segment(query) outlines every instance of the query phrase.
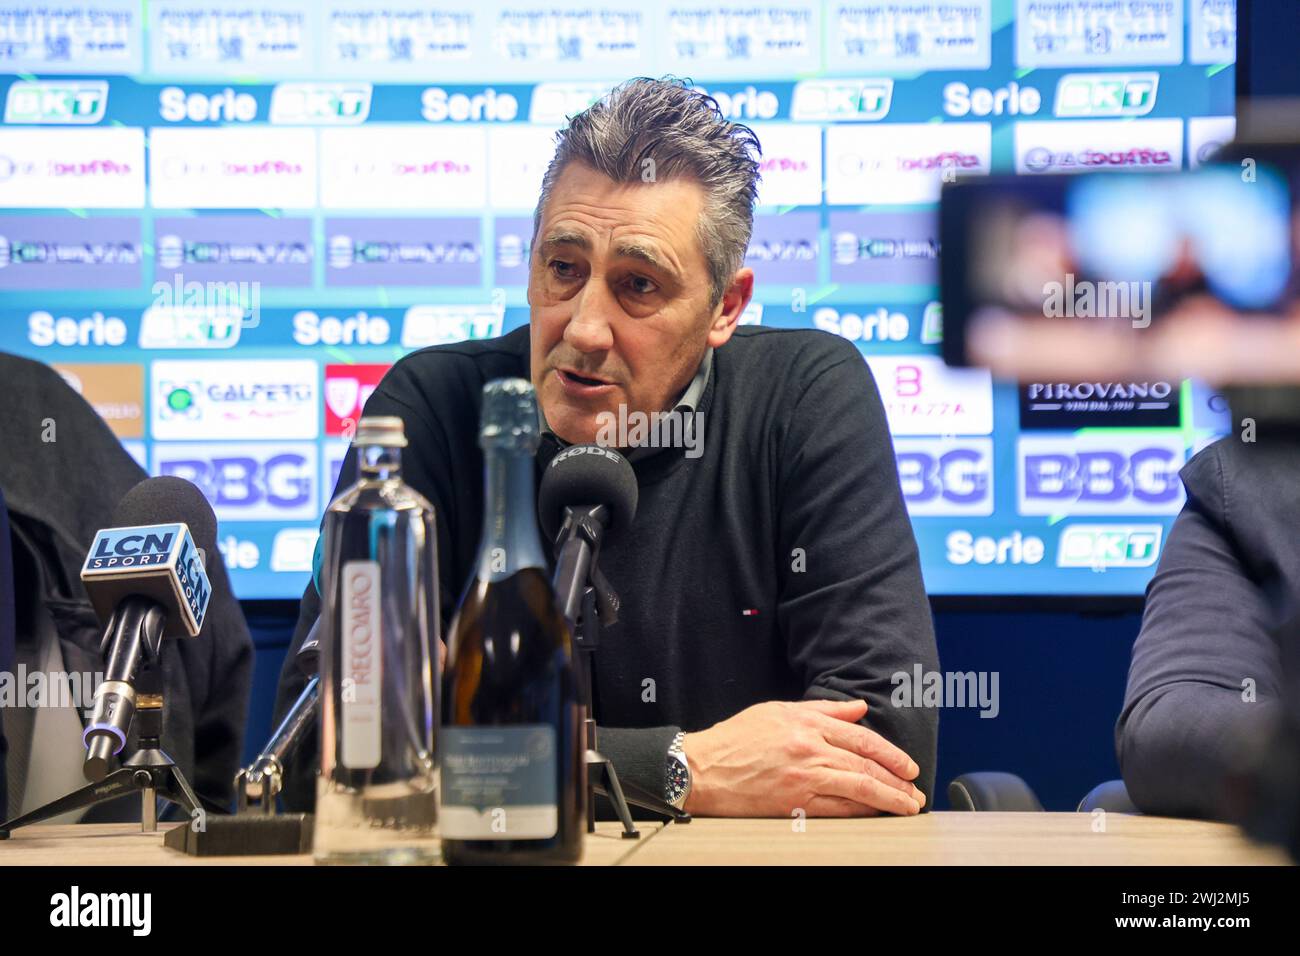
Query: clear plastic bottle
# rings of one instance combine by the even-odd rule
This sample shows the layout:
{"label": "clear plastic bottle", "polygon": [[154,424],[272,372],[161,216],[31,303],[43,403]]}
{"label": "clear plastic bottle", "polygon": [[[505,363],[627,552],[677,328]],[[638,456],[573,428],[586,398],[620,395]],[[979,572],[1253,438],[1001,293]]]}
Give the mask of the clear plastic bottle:
{"label": "clear plastic bottle", "polygon": [[321,772],[318,779],[313,853],[318,863],[434,863],[440,859],[437,825],[438,775],[435,746],[438,726],[440,677],[436,518],[432,505],[400,479],[400,455],[406,444],[402,419],[394,417],[363,417],[354,440],[360,478],[329,505],[324,519],[321,628]]}

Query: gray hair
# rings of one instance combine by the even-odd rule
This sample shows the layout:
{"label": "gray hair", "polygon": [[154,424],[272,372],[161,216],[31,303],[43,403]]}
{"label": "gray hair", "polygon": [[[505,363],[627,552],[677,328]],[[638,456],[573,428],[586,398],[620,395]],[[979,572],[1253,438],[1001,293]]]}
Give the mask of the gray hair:
{"label": "gray hair", "polygon": [[534,244],[545,205],[563,169],[576,160],[620,184],[690,178],[701,185],[706,198],[696,233],[710,270],[711,308],[720,301],[736,271],[741,268],[751,236],[759,173],[760,144],[753,130],[725,119],[715,99],[690,88],[682,79],[637,77],[614,88],[606,97],[569,119],[569,125],[557,134],[557,150],[545,174],[534,218]]}

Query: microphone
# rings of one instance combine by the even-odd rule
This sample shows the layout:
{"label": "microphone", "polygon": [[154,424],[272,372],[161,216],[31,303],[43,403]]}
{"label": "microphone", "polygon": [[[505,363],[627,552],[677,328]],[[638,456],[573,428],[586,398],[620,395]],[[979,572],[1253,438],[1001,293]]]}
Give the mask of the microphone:
{"label": "microphone", "polygon": [[539,491],[539,519],[546,537],[553,541],[557,557],[554,585],[564,616],[575,633],[582,614],[583,593],[589,581],[594,584],[603,622],[613,624],[617,617],[617,600],[594,565],[606,532],[624,529],[632,525],[637,507],[639,490],[635,473],[626,458],[615,450],[591,444],[567,447],[552,459],[543,473]]}
{"label": "microphone", "polygon": [[88,753],[82,770],[89,781],[97,782],[109,774],[114,756],[122,751],[136,705],[136,672],[141,662],[155,663],[163,638],[196,637],[200,633],[211,598],[211,585],[204,567],[207,552],[216,546],[216,520],[210,505],[194,484],[177,477],[154,477],[137,484],[122,499],[113,515],[114,527],[97,532],[80,575],[99,620],[108,622],[100,650],[108,656],[105,679],[96,690],[92,718],[82,737]]}

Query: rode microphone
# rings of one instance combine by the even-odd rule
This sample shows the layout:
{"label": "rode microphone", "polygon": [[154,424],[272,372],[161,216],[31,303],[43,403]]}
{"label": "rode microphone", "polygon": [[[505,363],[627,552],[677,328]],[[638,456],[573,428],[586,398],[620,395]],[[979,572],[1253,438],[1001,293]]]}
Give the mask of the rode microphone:
{"label": "rode microphone", "polygon": [[628,460],[615,450],[592,444],[570,446],[556,455],[545,468],[539,488],[539,519],[546,537],[554,543],[557,565],[553,581],[563,614],[576,634],[582,614],[583,596],[590,582],[602,621],[610,625],[617,620],[618,600],[595,566],[605,533],[628,528],[635,518],[639,491],[636,476]]}
{"label": "rode microphone", "polygon": [[114,513],[114,527],[97,532],[80,576],[99,619],[107,623],[100,651],[108,657],[105,679],[95,691],[93,715],[82,738],[88,752],[82,772],[92,783],[103,779],[110,771],[114,756],[122,751],[136,704],[135,675],[143,660],[146,665],[157,663],[162,639],[196,637],[200,633],[211,598],[211,584],[204,568],[205,556],[215,547],[216,519],[206,499],[192,483],[176,477],[154,477],[137,484],[123,498]]}

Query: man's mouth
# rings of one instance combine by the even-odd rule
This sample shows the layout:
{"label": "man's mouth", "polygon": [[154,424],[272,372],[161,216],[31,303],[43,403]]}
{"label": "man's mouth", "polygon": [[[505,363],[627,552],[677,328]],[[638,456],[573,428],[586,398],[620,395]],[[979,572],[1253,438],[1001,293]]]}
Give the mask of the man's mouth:
{"label": "man's mouth", "polygon": [[598,395],[614,388],[614,384],[607,380],[597,377],[581,374],[573,370],[562,368],[557,368],[556,373],[566,393],[580,397],[588,397]]}

